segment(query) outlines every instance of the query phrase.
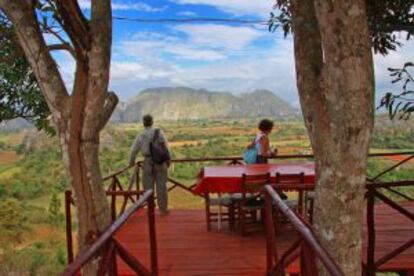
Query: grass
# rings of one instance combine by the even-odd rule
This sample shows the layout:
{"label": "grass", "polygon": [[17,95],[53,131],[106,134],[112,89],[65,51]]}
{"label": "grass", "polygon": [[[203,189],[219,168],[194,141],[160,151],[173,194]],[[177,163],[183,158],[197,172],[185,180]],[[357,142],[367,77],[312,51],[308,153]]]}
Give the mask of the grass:
{"label": "grass", "polygon": [[[0,141],[6,144],[7,151],[0,152],[0,182],[7,189],[7,184],[13,176],[21,175],[28,176],[20,181],[29,186],[40,182],[41,187],[46,187],[40,195],[32,199],[25,199],[21,201],[30,230],[25,234],[23,242],[15,246],[19,248],[26,248],[38,243],[44,244],[44,251],[53,251],[55,242],[64,243],[64,231],[62,227],[57,229],[46,223],[51,192],[56,189],[55,182],[63,169],[58,152],[57,143],[45,143],[43,153],[38,149],[21,159],[11,150],[20,144],[24,136],[24,132],[16,133],[0,134]],[[225,121],[213,121],[160,122],[160,126],[164,129],[169,140],[175,158],[227,156],[240,156],[247,144],[255,137],[257,123],[246,120],[241,122]],[[124,124],[120,125],[110,125],[104,130],[104,134],[110,142],[108,148],[101,151],[102,169],[104,175],[126,165],[130,146],[134,138],[142,129],[141,124]],[[280,154],[302,154],[311,152],[308,138],[302,122],[284,122],[278,124],[270,139],[272,148],[277,147]],[[204,209],[204,198],[193,195],[181,189],[177,188],[169,193],[169,205],[171,209]],[[195,182],[197,172],[204,166],[216,164],[217,162],[198,163],[194,164],[175,164],[170,173],[171,177],[189,186]],[[399,161],[388,159],[378,158],[378,170],[394,164]],[[59,191],[58,195],[61,202],[61,211],[64,212],[63,193]],[[370,152],[386,152],[391,150],[377,148],[372,148]],[[304,159],[285,161],[275,160],[271,162],[304,162]],[[413,164],[408,164],[401,169],[414,168]],[[72,209],[74,221],[76,225],[75,209]],[[122,205],[122,199],[118,197],[118,206]],[[295,198],[296,194],[288,194],[291,199]],[[63,190],[65,186],[59,187]],[[124,177],[122,181],[126,183]]]}
{"label": "grass", "polygon": [[9,179],[15,175],[21,172],[21,168],[18,166],[14,164],[9,164],[7,165],[0,165],[0,180],[4,180],[2,181]]}

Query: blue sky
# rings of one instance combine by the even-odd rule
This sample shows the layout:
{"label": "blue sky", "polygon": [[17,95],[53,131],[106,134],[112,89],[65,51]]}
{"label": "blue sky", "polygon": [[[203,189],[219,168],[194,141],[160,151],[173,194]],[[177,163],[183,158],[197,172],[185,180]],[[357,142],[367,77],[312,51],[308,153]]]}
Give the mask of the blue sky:
{"label": "blue sky", "polygon": [[[295,77],[292,38],[284,39],[282,32],[269,33],[266,26],[257,24],[253,25],[205,23],[149,24],[118,20],[114,20],[113,45],[110,88],[118,94],[122,101],[134,96],[142,89],[159,86],[187,86],[218,91],[229,91],[235,93],[243,93],[263,88],[271,90],[294,105],[298,105]],[[275,0],[117,0],[113,2],[113,15],[117,17],[140,18],[186,18],[199,17],[232,18],[259,20],[267,20]],[[385,57],[375,56],[376,82],[378,91],[388,90],[390,81],[386,67],[398,67],[406,61],[414,58],[414,44],[412,40],[397,52]],[[68,55],[60,55],[58,61],[65,64],[60,68],[69,87],[73,79],[74,64]],[[78,0],[85,13],[89,12],[89,0]]]}

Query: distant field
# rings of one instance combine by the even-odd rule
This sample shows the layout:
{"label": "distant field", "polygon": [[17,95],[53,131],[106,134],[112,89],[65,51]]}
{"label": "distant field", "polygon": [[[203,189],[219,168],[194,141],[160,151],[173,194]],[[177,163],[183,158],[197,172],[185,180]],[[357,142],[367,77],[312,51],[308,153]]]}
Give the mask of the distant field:
{"label": "distant field", "polygon": [[[60,202],[60,213],[63,217],[63,191],[68,188],[69,183],[63,169],[57,138],[34,133],[32,138],[39,142],[29,152],[18,154],[12,150],[24,151],[26,147],[19,147],[27,131],[8,133],[0,133],[0,145],[3,150],[0,154],[0,204],[9,199],[17,201],[24,218],[23,225],[24,232],[21,242],[10,238],[10,243],[15,248],[20,250],[36,248],[36,258],[41,253],[49,258],[47,262],[56,264],[58,257],[64,255],[64,224],[54,227],[48,223],[52,193],[56,193]],[[241,156],[246,146],[255,136],[257,129],[257,120],[227,121],[181,121],[177,122],[163,121],[157,123],[166,133],[174,158],[193,158],[208,157]],[[101,136],[101,146],[100,159],[103,176],[126,166],[132,141],[143,128],[139,122],[128,124],[112,124],[106,127]],[[295,154],[308,154],[312,152],[306,130],[302,122],[276,122],[276,126],[270,138],[272,148],[276,147],[280,155]],[[393,131],[386,128],[379,129],[375,134],[371,153],[414,150],[414,131],[404,127]],[[222,162],[195,162],[191,163],[173,164],[169,173],[171,177],[188,186],[194,184],[198,172],[205,166],[225,163]],[[181,189],[174,189],[169,196],[169,203],[172,211],[177,208],[183,209],[204,208],[204,199]],[[370,175],[374,175],[404,159],[403,156],[384,158],[370,158],[369,163]],[[385,181],[397,179],[414,179],[414,160],[388,176]],[[119,178],[124,187],[128,186],[128,175]],[[288,162],[285,160],[275,160],[271,162]],[[121,198],[118,199],[118,207],[122,204]],[[289,194],[289,198],[294,198],[296,194]],[[297,159],[289,162],[303,162]],[[414,191],[408,193],[414,196]],[[75,220],[75,210],[73,216]]]}
{"label": "distant field", "polygon": [[13,163],[19,160],[19,156],[13,151],[3,151],[5,152],[0,152],[0,165],[3,165]]}
{"label": "distant field", "polygon": [[20,132],[4,133],[0,133],[0,142],[13,146],[19,145],[22,141],[25,134],[25,131],[18,131]]}

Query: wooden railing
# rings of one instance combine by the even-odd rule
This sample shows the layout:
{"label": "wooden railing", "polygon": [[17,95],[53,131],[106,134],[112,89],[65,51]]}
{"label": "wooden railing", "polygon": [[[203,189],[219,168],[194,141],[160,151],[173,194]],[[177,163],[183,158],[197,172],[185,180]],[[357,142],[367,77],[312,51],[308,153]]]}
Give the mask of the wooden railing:
{"label": "wooden railing", "polygon": [[[367,190],[366,194],[367,204],[367,214],[366,218],[367,222],[367,236],[368,240],[367,259],[365,266],[365,275],[370,276],[374,276],[376,271],[380,270],[380,267],[384,264],[402,253],[409,248],[414,245],[414,237],[403,244],[384,255],[377,260],[375,260],[376,237],[375,226],[375,202],[377,199],[395,210],[400,214],[406,217],[414,223],[414,213],[411,212],[402,206],[401,203],[397,202],[378,190],[383,189],[387,189],[388,191],[392,188],[414,186],[414,181],[399,181],[397,182],[368,183],[366,186]],[[396,194],[399,195],[405,200],[409,197],[399,192]],[[414,224],[413,225],[413,234],[414,232]],[[398,236],[398,233],[394,234]]]}
{"label": "wooden railing", "polygon": [[[134,207],[140,197],[140,178],[142,166],[142,161],[138,161],[135,165],[129,166],[110,174],[102,179],[106,182],[110,181],[106,193],[110,197],[111,217],[114,222],[126,212],[128,204],[132,203]],[[66,234],[68,263],[72,263],[74,259],[72,230],[71,211],[71,205],[74,205],[74,200],[71,191],[65,191]],[[404,159],[375,176],[367,180],[375,181],[394,170],[398,167],[414,158],[414,151],[408,152],[396,152],[369,154],[369,158],[396,156],[394,155],[408,156]],[[230,165],[242,164],[243,157],[238,156],[231,157],[196,158],[177,159],[171,161],[177,164],[184,163],[192,163],[197,162],[204,163],[215,162],[226,163]],[[167,181],[173,185],[167,189],[170,191],[176,188],[182,189],[192,194],[192,186],[188,186],[176,179],[169,177]],[[305,155],[278,155],[269,159],[278,160],[301,159],[312,159],[315,157],[311,154]],[[393,185],[387,185],[384,189],[401,196],[407,200],[412,200],[411,198],[393,189]],[[133,172],[126,185],[122,185],[120,178],[122,174],[128,174],[132,168]],[[122,203],[120,207],[117,201],[118,197],[122,199]],[[299,243],[296,248],[300,245]]]}
{"label": "wooden railing", "polygon": [[[292,211],[280,197],[272,185],[265,185],[265,203],[267,258],[267,275],[273,275],[280,276],[285,275],[285,268],[294,260],[300,256],[300,274],[307,276],[318,275],[318,270],[316,264],[316,258],[321,262],[329,273],[333,276],[343,276],[345,275],[326,250],[318,240],[311,227],[296,213]],[[298,234],[298,238],[280,259],[277,248],[275,223],[273,212],[279,212],[285,216],[290,222]]]}
{"label": "wooden railing", "polygon": [[[80,252],[77,257],[65,270],[62,275],[67,276],[77,275],[81,270],[83,266],[93,259],[99,257],[101,266],[98,275],[117,275],[117,266],[116,257],[118,256],[138,275],[150,275],[154,276],[158,275],[157,249],[156,240],[153,190],[148,190],[142,194],[128,210],[127,210],[112,223],[108,228],[91,246]],[[147,268],[128,251],[115,237],[116,233],[134,213],[143,208],[146,204],[147,208],[149,231],[151,268]]]}

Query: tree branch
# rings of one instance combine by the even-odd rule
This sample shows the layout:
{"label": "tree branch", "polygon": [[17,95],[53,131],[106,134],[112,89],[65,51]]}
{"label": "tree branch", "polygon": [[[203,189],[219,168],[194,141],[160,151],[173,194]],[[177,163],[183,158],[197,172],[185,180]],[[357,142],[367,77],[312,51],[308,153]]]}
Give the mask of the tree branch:
{"label": "tree branch", "polygon": [[100,116],[98,125],[99,131],[103,128],[110,118],[117,105],[119,101],[118,97],[115,93],[111,91],[106,94],[106,97],[104,105],[102,109],[101,116]]}
{"label": "tree branch", "polygon": [[63,43],[61,44],[56,44],[48,45],[49,52],[50,51],[60,50],[64,50],[68,51],[76,60],[76,54],[73,48],[68,44],[63,44]]}
{"label": "tree branch", "polygon": [[58,19],[63,28],[66,32],[70,38],[74,46],[75,50],[78,54],[82,54],[86,51],[90,49],[90,40],[89,25],[87,20],[84,16],[78,4],[77,0],[54,0],[60,17]]}

